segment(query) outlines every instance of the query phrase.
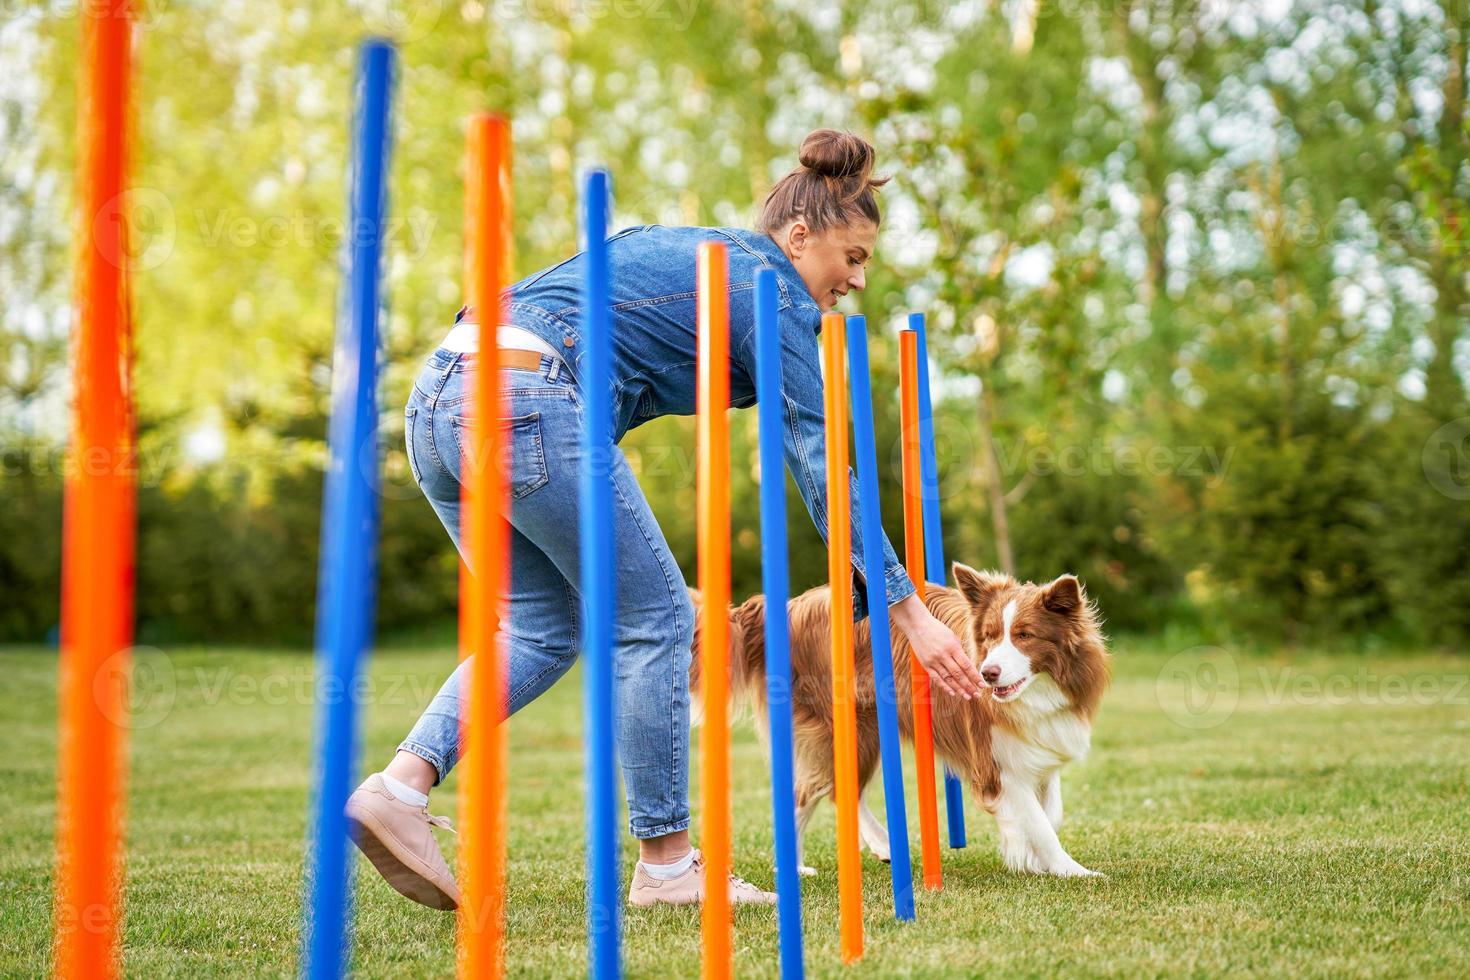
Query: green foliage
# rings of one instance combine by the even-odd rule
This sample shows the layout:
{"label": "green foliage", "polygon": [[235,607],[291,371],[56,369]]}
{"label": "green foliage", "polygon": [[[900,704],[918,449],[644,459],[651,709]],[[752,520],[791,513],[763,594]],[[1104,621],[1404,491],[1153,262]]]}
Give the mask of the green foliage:
{"label": "green foliage", "polygon": [[[819,125],[858,128],[877,142],[888,218],[860,308],[870,318],[886,527],[901,539],[894,327],[910,308],[930,313],[948,557],[1040,579],[1078,572],[1114,627],[1145,628],[1184,619],[1223,634],[1290,640],[1406,635],[1458,647],[1470,640],[1470,580],[1459,567],[1470,546],[1462,477],[1470,446],[1438,434],[1468,418],[1465,246],[1470,216],[1470,122],[1464,111],[1469,14],[1465,5],[1308,0],[1276,10],[1216,3],[960,4],[899,0],[827,7],[738,3],[597,5],[387,4],[262,3],[150,6],[139,39],[135,223],[136,386],[143,457],[138,611],[142,636],[290,639],[309,635],[355,43],[384,28],[402,38],[392,171],[384,395],[386,453],[380,622],[391,629],[452,617],[456,560],[446,535],[406,477],[394,422],[421,363],[459,306],[463,124],[468,113],[490,105],[515,120],[516,271],[529,273],[573,251],[578,172],[598,162],[615,174],[616,223],[745,223],[806,132]],[[0,435],[9,456],[61,458],[72,237],[68,188],[75,150],[76,20],[36,2],[8,26],[0,68],[25,82],[0,93]],[[61,466],[50,462],[0,473],[0,637],[42,637],[56,619]],[[640,427],[624,445],[687,577],[694,574],[694,438],[688,419]],[[732,437],[736,595],[760,589],[753,418],[738,417]],[[793,488],[789,495],[793,585],[825,582],[826,556]]]}
{"label": "green foliage", "polygon": [[0,479],[3,504],[0,508],[0,591],[7,599],[0,603],[0,638],[40,641],[59,621],[62,502],[59,476],[48,470],[54,452],[44,444],[20,443],[5,454],[5,467]]}
{"label": "green foliage", "polygon": [[[313,630],[322,481],[320,470],[310,467],[246,469],[234,466],[218,466],[139,488],[136,599],[139,642],[156,644],[211,636],[227,642],[309,643]],[[0,640],[38,641],[52,635],[59,618],[62,482],[54,475],[29,473],[3,481],[6,506],[0,510],[0,591],[15,599],[0,606]],[[457,599],[456,557],[441,524],[410,482],[387,482],[381,500],[382,541],[377,605],[379,628],[385,631],[408,630],[452,613]]]}
{"label": "green foliage", "polygon": [[1409,633],[1447,646],[1463,643],[1470,630],[1470,576],[1465,575],[1465,556],[1470,554],[1470,445],[1466,441],[1470,425],[1464,425],[1447,435],[1438,420],[1424,414],[1384,433],[1376,452],[1380,464],[1370,470],[1373,481],[1367,512],[1375,532],[1373,558],[1387,597]]}

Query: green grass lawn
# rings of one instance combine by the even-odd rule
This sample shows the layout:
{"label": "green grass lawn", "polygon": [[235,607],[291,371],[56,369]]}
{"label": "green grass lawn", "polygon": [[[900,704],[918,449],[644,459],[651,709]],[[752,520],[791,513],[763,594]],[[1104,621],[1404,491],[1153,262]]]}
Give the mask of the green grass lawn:
{"label": "green grass lawn", "polygon": [[[806,854],[820,876],[802,881],[808,971],[831,976],[1122,975],[1467,975],[1470,937],[1470,660],[1433,656],[1215,655],[1204,663],[1160,645],[1123,640],[1089,760],[1065,772],[1064,846],[1107,880],[1054,880],[1008,874],[998,862],[993,821],[970,804],[970,847],[945,853],[945,890],[919,896],[917,923],[894,922],[887,870],[865,854],[866,957],[848,969],[838,959],[833,810],[825,806],[814,823]],[[299,653],[196,647],[147,658],[153,677],[132,742],[124,961],[131,976],[291,975],[297,967],[313,716],[309,657]],[[576,975],[585,971],[580,677],[575,673],[513,722],[507,963],[516,976]],[[48,970],[55,754],[55,653],[34,647],[0,650],[0,713],[8,733],[0,824],[0,975],[33,977]],[[355,969],[362,976],[447,975],[453,970],[454,919],[400,899],[358,858]],[[373,660],[374,689],[364,713],[367,764],[379,768],[453,664],[448,648],[386,649]],[[771,887],[770,794],[761,750],[744,722],[733,747],[736,870]],[[694,976],[700,967],[698,909],[654,909],[625,915],[626,963],[635,976]],[[776,973],[776,919],[771,909],[740,909],[735,918],[737,969],[744,976]],[[455,814],[453,779],[432,800],[435,812]],[[910,822],[917,852],[917,812],[910,795]],[[628,842],[625,881],[636,853]]]}

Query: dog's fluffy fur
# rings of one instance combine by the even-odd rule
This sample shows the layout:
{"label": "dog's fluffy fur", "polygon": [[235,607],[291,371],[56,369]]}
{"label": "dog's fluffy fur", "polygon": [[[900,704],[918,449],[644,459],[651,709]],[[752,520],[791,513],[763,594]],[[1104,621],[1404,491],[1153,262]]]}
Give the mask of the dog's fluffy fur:
{"label": "dog's fluffy fur", "polygon": [[[926,603],[931,613],[954,631],[982,671],[989,689],[970,701],[931,690],[935,753],[966,781],[981,805],[997,819],[1003,861],[1011,870],[1065,876],[1094,875],[1066,853],[1056,835],[1063,816],[1059,769],[1088,752],[1091,723],[1108,680],[1108,655],[1097,614],[1075,576],[1065,575],[1045,585],[1018,582],[1007,575],[981,572],[955,562],[953,569],[958,589],[929,586]],[[822,586],[789,601],[798,843],[817,803],[834,793],[830,593]],[[765,598],[759,594],[730,609],[730,698],[755,707],[765,736]],[[869,626],[866,619],[856,625],[855,648],[859,787],[866,787],[880,759]],[[913,720],[909,643],[896,627],[891,633],[899,722],[903,737],[912,742]],[[881,859],[888,860],[887,831],[863,802],[859,806],[861,841]],[[697,638],[690,670],[691,690],[698,694],[701,662]],[[698,593],[691,590],[699,616],[704,615]]]}

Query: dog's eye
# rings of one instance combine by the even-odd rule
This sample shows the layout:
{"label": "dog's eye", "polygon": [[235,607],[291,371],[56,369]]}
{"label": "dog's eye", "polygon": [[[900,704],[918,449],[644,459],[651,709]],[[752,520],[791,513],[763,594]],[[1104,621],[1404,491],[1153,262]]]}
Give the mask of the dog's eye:
{"label": "dog's eye", "polygon": [[1015,633],[1015,637],[1018,639],[1028,639],[1032,638],[1032,634],[1030,632],[1022,630]]}

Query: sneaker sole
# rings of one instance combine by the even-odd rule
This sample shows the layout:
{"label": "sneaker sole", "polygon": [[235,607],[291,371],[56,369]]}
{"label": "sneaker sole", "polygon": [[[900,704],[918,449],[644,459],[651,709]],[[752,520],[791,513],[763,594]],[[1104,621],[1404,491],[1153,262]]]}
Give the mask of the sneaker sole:
{"label": "sneaker sole", "polygon": [[[630,895],[628,901],[629,905],[638,908],[648,908],[660,905],[679,907],[703,903],[703,898],[702,894],[680,901],[671,901],[661,898],[641,898]],[[732,895],[730,899],[730,904],[765,906],[772,906],[778,903],[774,894],[767,898],[743,898]]]}
{"label": "sneaker sole", "polygon": [[702,897],[694,897],[679,901],[671,901],[664,899],[642,899],[629,897],[629,905],[638,908],[650,908],[660,905],[675,907],[684,907],[701,903]]}
{"label": "sneaker sole", "polygon": [[428,907],[443,911],[452,911],[458,908],[457,900],[428,878],[412,863],[395,853],[385,829],[372,813],[349,803],[347,815],[350,837],[388,884],[403,896]]}

